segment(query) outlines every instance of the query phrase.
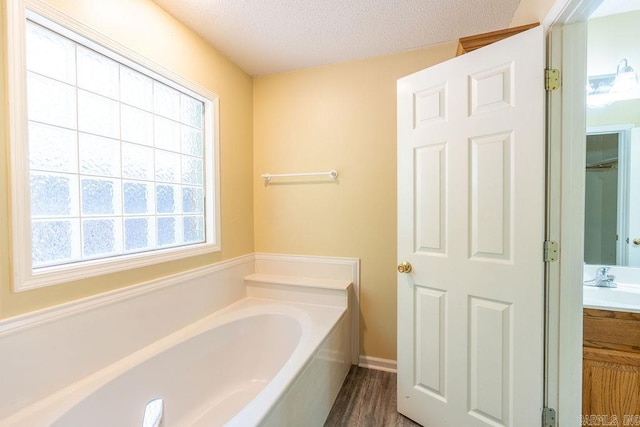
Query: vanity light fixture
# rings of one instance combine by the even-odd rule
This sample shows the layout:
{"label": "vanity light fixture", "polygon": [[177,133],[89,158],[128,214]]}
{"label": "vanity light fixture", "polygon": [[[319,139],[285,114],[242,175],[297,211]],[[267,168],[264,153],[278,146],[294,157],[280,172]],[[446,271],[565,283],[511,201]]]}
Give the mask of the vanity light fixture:
{"label": "vanity light fixture", "polygon": [[626,58],[621,60],[618,65],[616,73],[611,89],[612,92],[625,92],[633,88],[637,85],[637,77],[635,72],[632,67],[629,66]]}
{"label": "vanity light fixture", "polygon": [[587,103],[589,107],[603,107],[611,104],[620,99],[620,95],[627,93],[638,86],[636,71],[629,65],[627,59],[623,58],[619,62],[616,69],[616,73],[593,76],[588,76],[587,93]]}

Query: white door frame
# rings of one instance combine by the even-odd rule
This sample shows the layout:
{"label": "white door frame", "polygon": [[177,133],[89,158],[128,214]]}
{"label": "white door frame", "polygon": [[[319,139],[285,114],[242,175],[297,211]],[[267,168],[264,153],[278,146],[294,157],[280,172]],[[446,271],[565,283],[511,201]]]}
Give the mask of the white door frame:
{"label": "white door frame", "polygon": [[602,0],[557,0],[543,23],[551,29],[548,39],[548,67],[560,69],[562,85],[559,90],[549,92],[547,125],[548,141],[548,152],[547,239],[560,242],[559,262],[547,263],[547,320],[545,405],[557,409],[557,426],[580,426],[582,399],[582,344],[583,336],[582,317],[583,297],[582,293],[584,224],[584,185],[586,138],[586,89],[586,20]]}
{"label": "white door frame", "polygon": [[[573,152],[572,141],[576,146],[585,145],[576,142],[576,138],[584,138],[585,120],[584,113],[580,114],[572,107],[574,96],[584,99],[585,95],[584,85],[575,84],[574,79],[563,78],[561,89],[550,93],[548,99],[548,150],[547,239],[560,242],[559,262],[547,263],[547,295],[546,388],[546,406],[557,409],[558,426],[578,426],[581,412],[582,372],[582,287],[577,285],[582,283],[584,219],[582,215],[584,207],[584,179],[577,171],[584,173],[585,155]],[[549,68],[559,68],[563,76],[572,76],[580,72],[586,73],[584,66],[580,67],[574,57],[582,54],[576,49],[562,49],[572,37],[584,36],[584,24],[564,24],[561,29],[553,28],[549,36]],[[571,69],[571,63],[576,64],[575,69]]]}

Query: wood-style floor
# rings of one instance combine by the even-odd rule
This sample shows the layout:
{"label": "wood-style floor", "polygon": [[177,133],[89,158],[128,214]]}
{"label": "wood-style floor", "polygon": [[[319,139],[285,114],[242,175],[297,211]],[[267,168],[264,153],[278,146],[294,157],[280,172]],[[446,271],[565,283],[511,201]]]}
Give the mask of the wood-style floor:
{"label": "wood-style floor", "polygon": [[354,427],[385,427],[389,426],[402,427],[415,427],[420,425],[398,413],[396,407],[396,374],[392,373],[352,366],[339,393],[328,417],[325,423],[325,427],[343,426]]}

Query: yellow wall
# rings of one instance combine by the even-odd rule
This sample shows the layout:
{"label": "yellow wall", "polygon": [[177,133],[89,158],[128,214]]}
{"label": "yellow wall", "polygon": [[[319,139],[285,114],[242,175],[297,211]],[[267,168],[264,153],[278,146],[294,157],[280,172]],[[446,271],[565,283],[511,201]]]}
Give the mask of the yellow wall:
{"label": "yellow wall", "polygon": [[[615,73],[620,60],[624,58],[628,59],[628,65],[632,66],[637,74],[640,69],[640,52],[637,41],[640,36],[640,27],[638,23],[640,19],[640,11],[631,11],[625,13],[590,19],[587,24],[587,75],[591,76]],[[630,99],[616,102],[608,106],[597,108],[587,108],[587,126],[599,126],[615,124],[633,124],[640,127],[640,99]],[[640,95],[640,90],[636,88],[636,96]]]}
{"label": "yellow wall", "polygon": [[589,76],[615,73],[620,60],[624,58],[628,60],[628,65],[632,66],[637,72],[640,68],[640,51],[637,40],[640,36],[640,11],[630,11],[624,13],[590,19],[587,22],[587,72]]}
{"label": "yellow wall", "polygon": [[632,100],[626,100],[618,101],[608,106],[599,108],[587,108],[586,112],[587,124],[588,127],[603,126],[617,124],[632,124],[637,127],[640,126],[640,99],[634,99]]}
{"label": "yellow wall", "polygon": [[[254,155],[255,249],[261,252],[356,257],[361,259],[361,354],[396,360],[396,79],[453,57],[456,43],[452,43],[394,55],[256,78],[254,82]],[[266,186],[259,176],[264,172],[279,173],[329,170],[334,168],[340,172],[340,183]],[[522,0],[511,24],[515,26],[542,21],[555,0]]]}
{"label": "yellow wall", "polygon": [[[220,129],[222,252],[216,253],[41,289],[17,293],[11,292],[9,252],[9,191],[7,161],[8,141],[6,130],[7,110],[5,68],[4,29],[0,66],[0,125],[0,245],[0,318],[6,317],[84,297],[253,252],[253,171],[252,130],[253,122],[252,99],[253,79],[216,51],[193,32],[175,20],[149,0],[46,0],[53,6],[74,18],[163,66],[212,91],[220,97]],[[7,0],[0,0],[0,5],[5,9]]]}
{"label": "yellow wall", "polygon": [[[255,248],[259,252],[355,257],[361,258],[361,354],[396,360],[396,79],[453,57],[455,53],[455,42],[434,47],[393,55],[256,78],[254,82],[254,152]],[[266,172],[276,173],[324,171],[336,168],[340,174],[338,183],[324,183],[265,186],[259,175]]]}

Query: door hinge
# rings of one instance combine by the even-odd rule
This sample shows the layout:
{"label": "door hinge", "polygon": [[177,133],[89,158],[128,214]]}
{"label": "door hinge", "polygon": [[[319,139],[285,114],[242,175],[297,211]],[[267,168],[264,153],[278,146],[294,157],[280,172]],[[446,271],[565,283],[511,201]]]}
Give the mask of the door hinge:
{"label": "door hinge", "polygon": [[556,413],[555,409],[545,407],[544,409],[543,407],[542,418],[542,427],[556,427]]}
{"label": "door hinge", "polygon": [[543,249],[543,258],[544,262],[554,262],[558,260],[558,252],[559,246],[557,242],[548,240],[544,242]]}
{"label": "door hinge", "polygon": [[548,91],[552,91],[560,88],[560,71],[557,69],[545,69],[545,89]]}

